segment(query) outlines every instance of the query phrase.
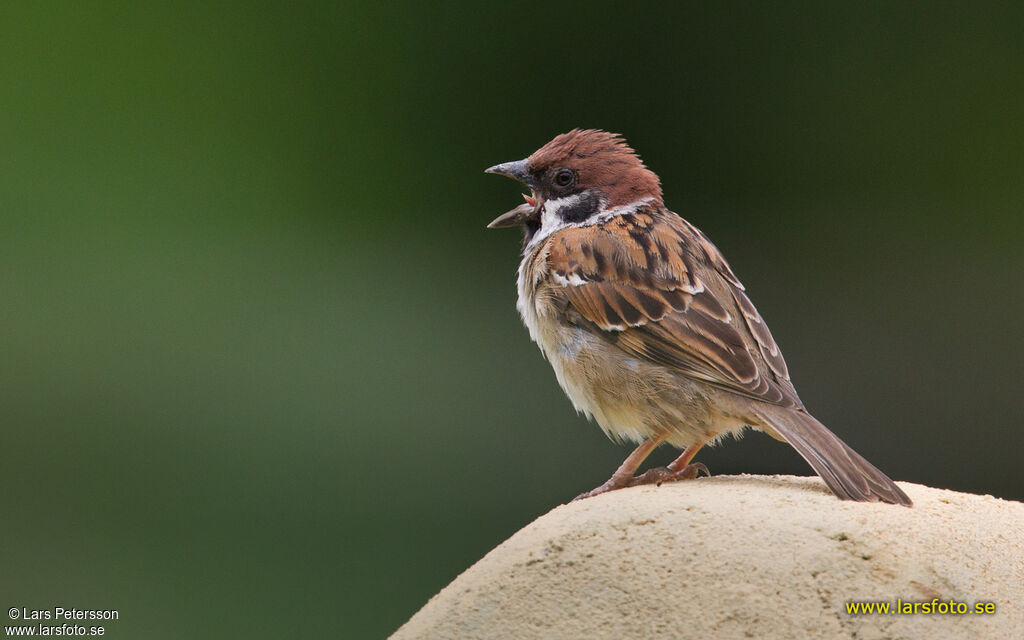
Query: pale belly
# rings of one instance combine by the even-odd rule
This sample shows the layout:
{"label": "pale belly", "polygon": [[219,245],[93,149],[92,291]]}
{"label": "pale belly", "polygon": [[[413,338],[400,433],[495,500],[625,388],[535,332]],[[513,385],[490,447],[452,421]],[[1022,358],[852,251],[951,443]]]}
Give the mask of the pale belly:
{"label": "pale belly", "polygon": [[680,448],[724,433],[741,431],[745,421],[726,412],[717,390],[679,375],[664,367],[628,357],[604,339],[581,328],[564,322],[556,315],[539,315],[534,308],[522,315],[532,337],[551,364],[560,385],[578,411],[595,420],[612,440],[640,442],[661,432],[668,432],[667,442]]}

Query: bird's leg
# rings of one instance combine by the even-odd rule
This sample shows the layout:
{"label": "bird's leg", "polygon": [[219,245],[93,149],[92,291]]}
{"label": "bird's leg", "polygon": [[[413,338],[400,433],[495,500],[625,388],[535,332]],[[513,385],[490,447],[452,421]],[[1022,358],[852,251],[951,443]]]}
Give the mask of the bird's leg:
{"label": "bird's leg", "polygon": [[664,467],[653,468],[631,479],[626,486],[637,486],[647,484],[655,484],[659,486],[665,482],[671,482],[684,479],[692,479],[697,477],[701,471],[710,477],[710,472],[703,463],[689,463],[707,440],[690,445],[676,460]]}
{"label": "bird's leg", "polygon": [[710,476],[708,468],[702,463],[691,463],[692,459],[709,439],[692,444],[675,460],[666,466],[651,469],[639,475],[634,475],[635,471],[646,457],[667,437],[667,433],[650,438],[637,447],[615,472],[610,479],[600,486],[576,497],[574,501],[621,488],[652,484],[660,485],[665,482],[696,478],[701,471]]}
{"label": "bird's leg", "polygon": [[630,486],[634,486],[633,481],[637,479],[633,476],[637,469],[648,456],[669,434],[665,431],[649,438],[639,445],[624,461],[606,482],[594,489],[577,496],[574,501],[598,495],[613,490]]}
{"label": "bird's leg", "polygon": [[675,460],[665,467],[671,472],[671,476],[664,479],[660,482],[682,479],[691,479],[697,477],[702,470],[706,475],[711,476],[708,468],[702,463],[691,463],[691,461],[698,451],[703,447],[707,440],[705,440],[692,444]]}

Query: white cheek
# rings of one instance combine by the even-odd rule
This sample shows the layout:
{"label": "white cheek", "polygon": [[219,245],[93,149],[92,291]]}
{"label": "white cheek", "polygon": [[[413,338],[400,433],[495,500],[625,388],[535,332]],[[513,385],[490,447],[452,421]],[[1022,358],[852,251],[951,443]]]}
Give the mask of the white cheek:
{"label": "white cheek", "polygon": [[586,192],[569,196],[545,201],[542,208],[540,228],[530,240],[525,249],[528,250],[540,244],[545,238],[558,231],[565,228],[575,228],[604,223],[618,216],[629,214],[652,201],[650,197],[641,199],[627,205],[606,209],[604,207],[605,198],[601,197],[601,205],[597,213],[586,220],[579,222],[566,222],[560,215],[561,209],[577,204],[586,195],[593,195],[597,192]]}
{"label": "white cheek", "polygon": [[582,199],[583,193],[545,201],[542,208],[540,228],[530,241],[527,248],[535,246],[553,233],[563,228],[580,225],[572,223],[566,223],[559,214],[563,208],[577,204]]}
{"label": "white cheek", "polygon": [[558,214],[560,207],[550,203],[545,203],[541,218],[541,228],[538,235],[548,235],[558,228],[562,226],[563,222]]}

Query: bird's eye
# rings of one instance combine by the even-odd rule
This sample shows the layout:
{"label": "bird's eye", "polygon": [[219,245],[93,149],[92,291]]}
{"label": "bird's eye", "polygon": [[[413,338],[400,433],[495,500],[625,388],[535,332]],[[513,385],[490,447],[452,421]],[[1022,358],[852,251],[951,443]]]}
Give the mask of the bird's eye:
{"label": "bird's eye", "polygon": [[575,180],[575,175],[573,171],[568,169],[561,169],[554,175],[554,184],[560,187],[565,187],[570,185]]}

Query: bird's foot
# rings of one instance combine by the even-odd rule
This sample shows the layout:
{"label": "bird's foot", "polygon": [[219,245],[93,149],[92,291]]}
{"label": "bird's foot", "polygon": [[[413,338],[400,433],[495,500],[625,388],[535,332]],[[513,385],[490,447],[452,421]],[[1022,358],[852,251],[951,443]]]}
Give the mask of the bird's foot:
{"label": "bird's foot", "polygon": [[593,490],[583,493],[572,499],[575,501],[591,497],[622,488],[652,484],[659,486],[664,483],[696,478],[702,471],[707,477],[711,475],[707,467],[702,463],[696,462],[677,470],[669,466],[653,468],[637,476],[625,477],[614,475],[607,481]]}
{"label": "bird's foot", "polygon": [[694,479],[702,472],[707,476],[711,475],[709,470],[703,463],[695,462],[687,465],[679,470],[675,470],[671,465],[664,467],[653,468],[638,476],[633,477],[627,486],[638,486],[648,484],[655,484],[657,487],[666,482],[674,482],[679,480]]}
{"label": "bird's foot", "polygon": [[634,478],[630,477],[624,477],[616,475],[614,475],[601,485],[587,492],[585,492],[573,498],[573,502],[587,498],[593,497],[600,494],[630,486],[629,482]]}

